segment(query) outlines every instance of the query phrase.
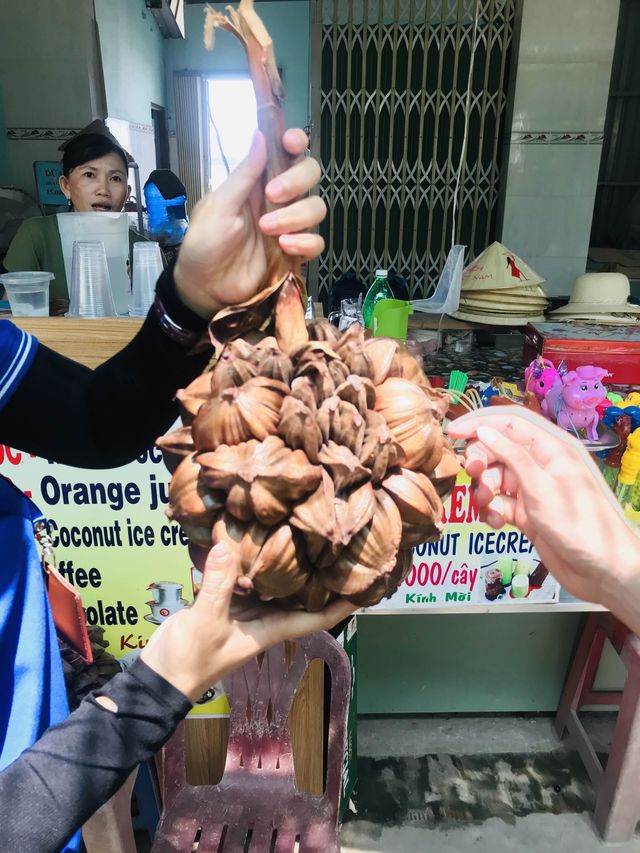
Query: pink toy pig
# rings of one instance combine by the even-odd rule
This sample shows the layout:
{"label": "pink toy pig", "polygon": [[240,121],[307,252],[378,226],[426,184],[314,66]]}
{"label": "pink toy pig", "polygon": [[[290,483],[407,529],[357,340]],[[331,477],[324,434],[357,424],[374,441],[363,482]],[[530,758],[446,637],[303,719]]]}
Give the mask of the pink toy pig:
{"label": "pink toy pig", "polygon": [[598,405],[606,396],[606,389],[601,380],[609,374],[606,370],[592,366],[580,366],[561,377],[561,385],[555,385],[542,402],[542,410],[545,415],[555,421],[561,427],[569,431],[585,429],[589,440],[593,441],[597,440],[597,425],[599,420]]}
{"label": "pink toy pig", "polygon": [[546,396],[553,386],[561,383],[561,375],[550,360],[539,357],[529,364],[525,371],[525,386],[527,391],[532,391],[540,401]]}

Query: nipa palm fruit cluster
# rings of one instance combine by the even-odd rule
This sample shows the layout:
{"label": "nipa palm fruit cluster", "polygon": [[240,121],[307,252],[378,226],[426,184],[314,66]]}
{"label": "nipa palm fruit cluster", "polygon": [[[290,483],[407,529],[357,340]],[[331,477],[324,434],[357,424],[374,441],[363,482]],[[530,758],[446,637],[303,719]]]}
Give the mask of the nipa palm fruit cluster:
{"label": "nipa palm fruit cluster", "polygon": [[[450,402],[445,392],[432,389],[417,361],[393,339],[365,339],[362,327],[354,325],[341,334],[326,321],[304,322],[306,295],[296,259],[284,255],[275,239],[258,234],[264,245],[267,272],[254,297],[217,313],[209,328],[218,357],[215,366],[178,394],[184,427],[159,440],[172,473],[168,513],[187,532],[193,561],[200,566],[213,543],[226,542],[238,559],[238,590],[268,599],[286,600],[313,610],[322,608],[332,597],[342,596],[359,605],[371,605],[393,592],[411,566],[413,546],[438,538],[442,528],[442,496],[452,487],[459,465],[439,426]],[[270,37],[249,0],[244,0],[226,15],[207,7],[204,39],[210,48],[216,27],[230,31],[245,47],[257,101],[259,126],[267,145],[266,181],[291,165],[281,143],[283,132],[282,87]]]}
{"label": "nipa palm fruit cluster", "polygon": [[203,374],[179,394],[184,426],[159,441],[174,470],[170,486],[168,515],[182,526],[197,551],[224,540],[237,556],[240,572],[238,589],[255,592],[262,598],[295,599],[308,609],[319,609],[337,594],[365,607],[392,593],[411,566],[413,546],[438,538],[442,529],[442,495],[451,488],[459,466],[439,426],[450,401],[445,393],[431,387],[415,358],[398,342],[384,338],[365,339],[361,326],[353,325],[342,334],[324,319],[305,325],[303,304],[296,283],[290,280],[283,285],[276,304],[275,334],[254,342],[242,338],[227,343],[213,370]]}

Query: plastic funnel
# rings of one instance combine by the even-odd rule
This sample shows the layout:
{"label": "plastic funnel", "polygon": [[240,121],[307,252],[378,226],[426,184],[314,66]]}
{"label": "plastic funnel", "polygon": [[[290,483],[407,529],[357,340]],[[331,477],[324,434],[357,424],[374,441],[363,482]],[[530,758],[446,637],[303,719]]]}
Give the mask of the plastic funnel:
{"label": "plastic funnel", "polygon": [[104,244],[100,241],[76,241],[73,246],[71,286],[70,291],[70,303],[68,316],[93,318],[117,316],[110,280]]}
{"label": "plastic funnel", "polygon": [[414,312],[411,303],[406,301],[393,299],[385,299],[377,302],[374,307],[372,318],[372,327],[373,335],[377,337],[391,337],[403,341],[407,340],[408,316]]}
{"label": "plastic funnel", "polygon": [[0,281],[5,288],[13,316],[49,316],[49,289],[50,281],[55,278],[52,273],[44,271],[22,271],[7,273],[0,276]]}
{"label": "plastic funnel", "polygon": [[129,310],[129,316],[146,316],[154,298],[156,282],[163,269],[163,262],[159,244],[155,242],[136,242],[133,247],[133,281],[132,298]]}

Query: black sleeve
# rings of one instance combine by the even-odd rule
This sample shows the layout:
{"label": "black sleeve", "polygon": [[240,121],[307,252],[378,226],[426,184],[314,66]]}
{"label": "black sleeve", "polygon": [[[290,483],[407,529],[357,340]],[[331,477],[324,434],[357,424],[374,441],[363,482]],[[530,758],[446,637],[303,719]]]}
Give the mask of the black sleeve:
{"label": "black sleeve", "polygon": [[[64,357],[40,344],[30,370],[0,415],[0,436],[3,443],[57,462],[80,467],[109,468],[125,464],[150,447],[158,436],[165,432],[177,417],[179,409],[173,399],[177,389],[186,385],[203,370],[211,356],[210,348],[194,356],[186,346],[171,339],[160,327],[154,313],[150,312],[139,332],[124,349],[94,370]],[[207,323],[179,302],[173,284],[173,267],[168,267],[158,281],[157,290],[168,313],[179,326],[195,331],[205,331]]]}
{"label": "black sleeve", "polygon": [[[78,709],[59,725],[50,729],[30,748],[0,774],[0,850],[27,853],[56,853],[79,827],[119,789],[134,767],[160,749],[192,706],[185,696],[139,660],[127,671],[118,675],[101,690],[85,698]],[[95,695],[108,696],[118,705],[118,713],[108,711],[96,702]]]}

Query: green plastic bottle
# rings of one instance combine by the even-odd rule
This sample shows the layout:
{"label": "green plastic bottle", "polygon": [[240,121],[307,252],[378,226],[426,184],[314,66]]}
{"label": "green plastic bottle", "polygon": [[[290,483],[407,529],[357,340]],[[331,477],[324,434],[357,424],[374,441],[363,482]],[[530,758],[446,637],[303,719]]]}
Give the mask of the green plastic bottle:
{"label": "green plastic bottle", "polygon": [[394,299],[393,293],[388,283],[387,276],[387,270],[383,269],[377,269],[373,283],[367,292],[363,302],[362,309],[363,320],[365,328],[371,328],[374,307],[377,302],[384,299]]}

